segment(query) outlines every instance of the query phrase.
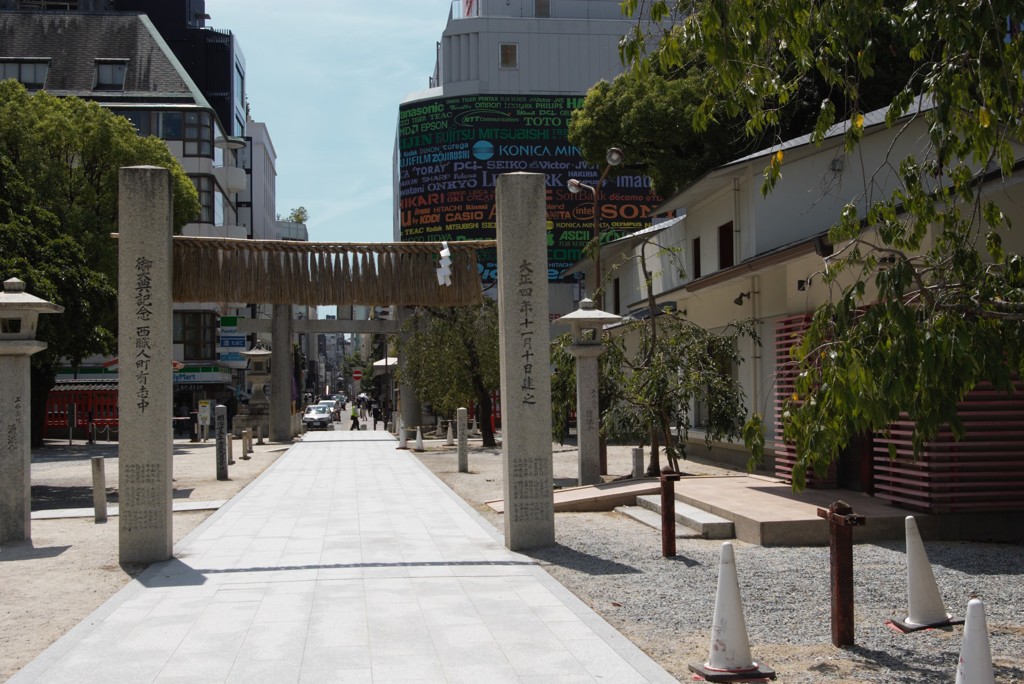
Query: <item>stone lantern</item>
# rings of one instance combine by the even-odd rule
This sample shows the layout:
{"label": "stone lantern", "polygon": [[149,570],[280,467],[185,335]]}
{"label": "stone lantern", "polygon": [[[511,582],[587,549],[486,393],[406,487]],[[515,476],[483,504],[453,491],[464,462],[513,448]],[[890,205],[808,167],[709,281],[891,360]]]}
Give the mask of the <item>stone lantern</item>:
{"label": "stone lantern", "polygon": [[25,283],[16,278],[4,281],[4,289],[0,296],[0,393],[0,542],[31,540],[30,452],[30,356],[48,347],[46,343],[35,339],[39,313],[63,313],[63,307],[25,293]]}
{"label": "stone lantern", "polygon": [[578,310],[559,318],[554,322],[571,325],[572,344],[569,350],[577,362],[577,435],[579,458],[578,485],[596,484],[601,481],[599,421],[600,412],[598,388],[599,382],[598,358],[602,352],[601,336],[604,326],[620,322],[622,317],[595,309],[592,299],[582,299]]}
{"label": "stone lantern", "polygon": [[270,408],[265,391],[265,386],[270,378],[270,364],[272,353],[261,340],[251,349],[240,353],[248,362],[246,375],[247,381],[252,383],[252,392],[248,404],[241,406],[233,422],[233,431],[236,436],[240,436],[243,430],[249,428],[262,439],[262,435],[269,434]]}

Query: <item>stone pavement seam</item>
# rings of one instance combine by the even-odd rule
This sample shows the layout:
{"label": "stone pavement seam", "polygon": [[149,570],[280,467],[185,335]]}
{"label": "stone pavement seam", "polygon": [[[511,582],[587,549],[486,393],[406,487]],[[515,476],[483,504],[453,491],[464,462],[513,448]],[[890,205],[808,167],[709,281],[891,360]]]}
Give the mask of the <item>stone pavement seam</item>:
{"label": "stone pavement seam", "polygon": [[[151,565],[101,605],[81,622],[70,630],[8,680],[8,684],[17,684],[33,682],[45,673],[92,632],[93,625],[101,622],[110,616],[128,600],[136,596],[146,588],[142,578],[159,575],[161,563]],[[204,531],[227,513],[246,491],[273,471],[287,454],[287,451],[269,465],[265,470],[178,542],[174,547],[172,560],[178,556],[194,538],[198,538]]]}

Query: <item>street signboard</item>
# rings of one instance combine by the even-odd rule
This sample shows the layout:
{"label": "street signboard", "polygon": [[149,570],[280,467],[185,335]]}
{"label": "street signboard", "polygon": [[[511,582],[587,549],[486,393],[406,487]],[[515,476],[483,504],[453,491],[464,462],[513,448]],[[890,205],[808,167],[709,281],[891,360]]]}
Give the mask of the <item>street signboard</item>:
{"label": "street signboard", "polygon": [[352,371],[352,379],[355,381],[359,381],[362,379],[363,373],[360,369],[356,369]]}

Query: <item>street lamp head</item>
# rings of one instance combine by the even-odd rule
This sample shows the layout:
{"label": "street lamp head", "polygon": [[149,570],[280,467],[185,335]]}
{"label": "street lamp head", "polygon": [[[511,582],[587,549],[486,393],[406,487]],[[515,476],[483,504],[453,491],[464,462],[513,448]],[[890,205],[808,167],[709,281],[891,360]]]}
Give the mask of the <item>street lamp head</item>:
{"label": "street lamp head", "polygon": [[619,147],[612,147],[607,150],[606,156],[606,160],[609,165],[614,166],[621,164],[624,160],[624,153]]}
{"label": "street lamp head", "polygon": [[579,180],[575,179],[569,179],[567,182],[567,186],[569,191],[574,194],[578,194],[582,189],[582,184]]}

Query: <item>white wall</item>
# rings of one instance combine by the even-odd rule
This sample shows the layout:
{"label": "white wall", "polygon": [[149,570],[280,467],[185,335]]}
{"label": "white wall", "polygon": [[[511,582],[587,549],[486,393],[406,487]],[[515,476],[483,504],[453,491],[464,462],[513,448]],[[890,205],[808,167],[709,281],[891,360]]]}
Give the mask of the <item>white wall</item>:
{"label": "white wall", "polygon": [[[599,80],[610,80],[624,70],[618,56],[618,42],[633,24],[629,20],[553,19],[482,17],[450,21],[442,36],[441,74],[444,96],[483,94],[582,94]],[[518,69],[500,68],[499,47],[503,43],[518,44]]]}
{"label": "white wall", "polygon": [[251,174],[250,179],[252,211],[250,228],[254,239],[276,239],[276,153],[266,124],[250,120],[247,124],[247,136],[252,139],[250,153]]}

